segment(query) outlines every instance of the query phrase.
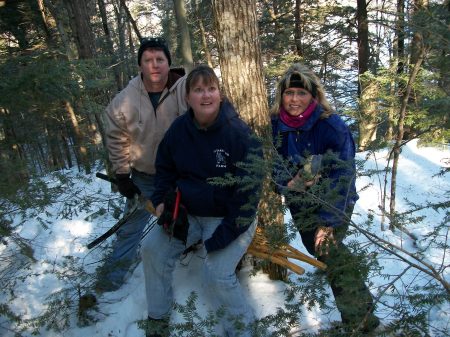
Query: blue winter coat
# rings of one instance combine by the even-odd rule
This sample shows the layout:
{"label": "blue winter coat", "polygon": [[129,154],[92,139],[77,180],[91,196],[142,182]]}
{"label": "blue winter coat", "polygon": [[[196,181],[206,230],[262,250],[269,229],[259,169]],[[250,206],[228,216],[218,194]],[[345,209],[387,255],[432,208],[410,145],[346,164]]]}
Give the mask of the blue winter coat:
{"label": "blue winter coat", "polygon": [[[208,179],[216,177],[223,177],[227,174],[231,174],[236,177],[243,177],[249,174],[244,169],[237,167],[236,163],[248,160],[247,156],[251,151],[262,157],[262,151],[255,137],[251,137],[251,130],[239,117],[234,108],[228,100],[224,100],[221,104],[219,114],[214,124],[205,129],[199,128],[194,121],[192,108],[175,120],[165,135],[159,146],[156,159],[155,191],[152,197],[152,201],[156,206],[162,202],[165,194],[177,186],[181,193],[181,201],[191,215],[210,217],[223,217],[222,222],[213,234],[211,238],[205,241],[205,246],[208,251],[224,248],[246,230],[250,224],[249,219],[254,219],[259,199],[259,195],[262,183],[262,177],[254,177],[252,187],[244,191],[237,185],[223,187],[211,184]],[[250,206],[242,209],[243,205]]]}
{"label": "blue winter coat", "polygon": [[[278,152],[290,165],[290,175],[294,176],[309,155],[324,155],[322,162],[321,177],[318,184],[326,180],[330,189],[336,189],[338,193],[325,193],[324,195],[333,197],[326,201],[339,211],[345,211],[349,205],[354,205],[358,197],[356,192],[355,181],[356,172],[355,165],[355,146],[353,138],[347,125],[337,114],[333,114],[327,118],[321,119],[323,108],[318,104],[312,115],[304,125],[298,128],[292,128],[283,123],[277,115],[272,117],[273,140]],[[342,221],[338,213],[327,207],[321,207],[318,213],[320,220],[320,225],[337,227]],[[285,186],[289,180],[286,175],[275,171],[275,179],[279,185]],[[301,208],[302,204],[295,207]]]}

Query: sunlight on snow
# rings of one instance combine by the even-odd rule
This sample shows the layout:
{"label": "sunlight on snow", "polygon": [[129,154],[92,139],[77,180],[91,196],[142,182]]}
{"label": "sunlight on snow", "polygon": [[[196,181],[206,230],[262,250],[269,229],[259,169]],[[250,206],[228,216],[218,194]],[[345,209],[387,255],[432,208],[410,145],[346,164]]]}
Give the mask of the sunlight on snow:
{"label": "sunlight on snow", "polygon": [[67,231],[68,230],[73,236],[80,237],[86,237],[91,233],[92,229],[92,224],[93,223],[82,220],[73,220],[69,221],[62,221],[61,223]]}

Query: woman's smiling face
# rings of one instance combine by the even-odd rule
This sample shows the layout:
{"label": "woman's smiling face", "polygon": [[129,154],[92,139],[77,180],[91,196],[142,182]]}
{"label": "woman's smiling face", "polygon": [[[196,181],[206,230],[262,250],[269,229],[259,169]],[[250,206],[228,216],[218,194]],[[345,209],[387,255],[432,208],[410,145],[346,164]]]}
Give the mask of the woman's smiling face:
{"label": "woman's smiling face", "polygon": [[313,97],[309,91],[303,88],[290,87],[292,88],[286,88],[282,95],[282,104],[283,108],[287,111],[289,115],[295,116],[299,116],[304,112],[311,102]]}

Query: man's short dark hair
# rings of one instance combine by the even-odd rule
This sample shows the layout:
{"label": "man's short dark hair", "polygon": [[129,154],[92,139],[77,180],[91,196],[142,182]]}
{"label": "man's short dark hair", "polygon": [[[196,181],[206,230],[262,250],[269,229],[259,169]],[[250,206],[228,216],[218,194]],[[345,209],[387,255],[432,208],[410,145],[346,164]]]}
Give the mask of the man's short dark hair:
{"label": "man's short dark hair", "polygon": [[141,62],[141,58],[144,51],[148,49],[154,49],[163,51],[168,60],[169,67],[171,64],[171,57],[166,40],[164,38],[160,37],[152,37],[150,38],[143,38],[141,39],[141,43],[138,52],[138,65],[140,66]]}

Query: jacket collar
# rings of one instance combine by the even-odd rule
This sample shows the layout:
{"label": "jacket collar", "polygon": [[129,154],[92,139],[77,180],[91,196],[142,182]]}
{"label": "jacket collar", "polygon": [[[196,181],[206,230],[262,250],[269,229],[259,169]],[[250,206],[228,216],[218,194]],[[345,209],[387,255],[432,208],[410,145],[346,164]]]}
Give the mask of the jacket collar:
{"label": "jacket collar", "polygon": [[288,126],[282,122],[279,118],[279,116],[277,116],[278,120],[278,128],[280,132],[301,131],[308,131],[312,129],[312,128],[320,118],[321,115],[323,111],[322,105],[318,104],[311,116],[310,116],[305,124],[297,128],[293,128]]}

